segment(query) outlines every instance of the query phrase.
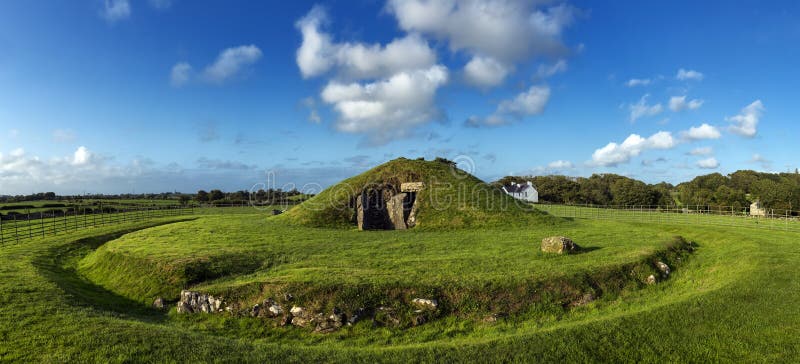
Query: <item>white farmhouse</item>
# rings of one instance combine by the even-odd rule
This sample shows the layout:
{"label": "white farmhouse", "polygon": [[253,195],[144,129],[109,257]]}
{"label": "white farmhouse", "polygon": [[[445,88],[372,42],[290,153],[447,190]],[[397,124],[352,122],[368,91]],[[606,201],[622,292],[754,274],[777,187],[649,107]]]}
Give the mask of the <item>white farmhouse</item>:
{"label": "white farmhouse", "polygon": [[513,197],[518,199],[536,203],[538,200],[538,192],[533,186],[532,182],[529,181],[525,184],[514,183],[502,187],[502,190],[509,195]]}

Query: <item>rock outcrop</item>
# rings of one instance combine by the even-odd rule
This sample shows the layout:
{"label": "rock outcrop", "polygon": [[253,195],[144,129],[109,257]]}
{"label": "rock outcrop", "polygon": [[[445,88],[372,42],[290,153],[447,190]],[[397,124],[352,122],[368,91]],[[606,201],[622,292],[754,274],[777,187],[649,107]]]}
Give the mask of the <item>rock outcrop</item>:
{"label": "rock outcrop", "polygon": [[177,309],[178,313],[198,313],[200,312],[207,313],[224,312],[222,298],[217,298],[213,296],[194,291],[182,290],[181,292],[180,299],[177,305]]}
{"label": "rock outcrop", "polygon": [[548,253],[566,254],[575,253],[581,248],[570,239],[566,237],[560,236],[553,236],[545,238],[541,241],[541,251]]}

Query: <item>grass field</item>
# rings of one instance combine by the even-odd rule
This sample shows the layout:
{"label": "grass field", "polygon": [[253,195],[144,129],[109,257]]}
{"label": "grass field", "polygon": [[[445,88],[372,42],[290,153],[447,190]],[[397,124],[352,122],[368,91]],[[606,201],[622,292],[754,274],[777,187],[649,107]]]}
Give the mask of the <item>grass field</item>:
{"label": "grass field", "polygon": [[[792,362],[800,361],[800,274],[795,267],[800,263],[800,234],[780,231],[680,224],[630,223],[582,219],[527,227],[450,230],[423,229],[398,232],[361,232],[345,229],[313,229],[287,225],[262,213],[226,214],[223,208],[216,214],[176,217],[88,229],[0,248],[0,361],[55,362],[93,361],[114,362],[257,361],[396,362],[419,361],[597,361],[652,362],[691,361]],[[243,301],[289,289],[297,292],[298,300],[313,307],[313,298],[327,291],[326,300],[355,300],[345,287],[360,287],[379,299],[398,297],[379,295],[387,289],[400,288],[407,294],[436,294],[452,304],[450,313],[417,327],[373,327],[366,321],[331,334],[316,334],[300,328],[278,328],[259,318],[239,318],[222,315],[177,315],[148,308],[154,294],[172,298],[186,285],[206,291],[235,294]],[[568,282],[579,288],[588,274],[636,265],[658,251],[676,234],[697,243],[697,250],[677,266],[670,279],[653,286],[625,284],[622,290],[570,311],[544,300],[493,324],[478,319],[494,307],[470,306],[470,299],[457,300],[456,292],[491,300],[492,294],[510,287],[541,287],[540,282]],[[583,254],[553,257],[537,253],[538,240],[550,234],[565,234],[591,250]]]}

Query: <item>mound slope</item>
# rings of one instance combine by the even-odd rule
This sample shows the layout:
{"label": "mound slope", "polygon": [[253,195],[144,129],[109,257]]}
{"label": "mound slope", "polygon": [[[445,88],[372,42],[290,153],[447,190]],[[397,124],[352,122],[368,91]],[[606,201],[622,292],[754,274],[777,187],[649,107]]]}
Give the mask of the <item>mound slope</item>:
{"label": "mound slope", "polygon": [[508,196],[499,189],[482,181],[445,160],[428,161],[399,158],[383,164],[361,174],[344,180],[278,217],[300,225],[319,227],[355,227],[359,222],[359,207],[368,202],[373,203],[375,198],[391,206],[391,198],[403,194],[404,184],[422,182],[423,187],[409,193],[414,197],[402,195],[406,219],[413,213],[413,223],[408,225],[426,228],[452,228],[498,226],[515,226],[537,224],[555,224],[558,219],[536,210],[532,206]]}

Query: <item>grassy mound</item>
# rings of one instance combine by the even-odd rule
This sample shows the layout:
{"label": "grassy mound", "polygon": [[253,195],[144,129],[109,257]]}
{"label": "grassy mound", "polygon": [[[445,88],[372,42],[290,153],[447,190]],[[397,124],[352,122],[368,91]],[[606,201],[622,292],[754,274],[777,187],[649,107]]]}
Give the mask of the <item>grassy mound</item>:
{"label": "grassy mound", "polygon": [[379,186],[399,192],[400,184],[407,182],[425,182],[425,187],[417,195],[416,202],[418,206],[417,226],[423,228],[451,229],[467,227],[512,226],[523,226],[533,224],[554,224],[559,220],[534,209],[530,205],[512,198],[496,188],[442,160],[430,161],[399,158],[383,164],[361,174],[342,181],[290,210],[278,218],[301,225],[316,227],[351,227],[355,225],[356,199],[364,189]]}

